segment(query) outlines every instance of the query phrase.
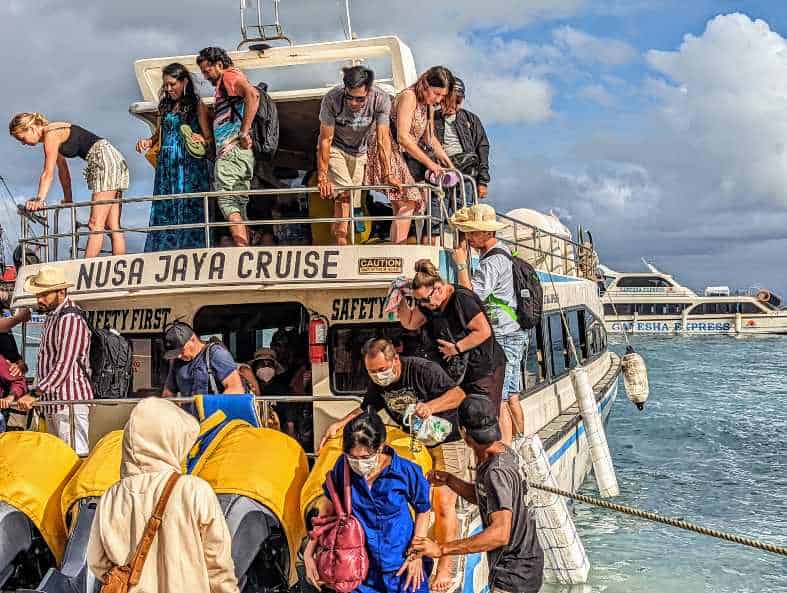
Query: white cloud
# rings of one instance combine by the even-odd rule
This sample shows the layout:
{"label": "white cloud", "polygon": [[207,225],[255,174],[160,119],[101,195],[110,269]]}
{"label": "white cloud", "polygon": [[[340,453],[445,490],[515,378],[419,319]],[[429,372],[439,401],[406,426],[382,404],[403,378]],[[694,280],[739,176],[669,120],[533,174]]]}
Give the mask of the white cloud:
{"label": "white cloud", "polygon": [[595,102],[604,107],[611,107],[615,105],[616,101],[614,96],[608,92],[606,88],[603,85],[595,83],[582,87],[578,92],[579,95],[585,98]]}
{"label": "white cloud", "polygon": [[497,77],[477,79],[477,87],[472,93],[472,106],[486,124],[507,124],[526,123],[530,124],[543,122],[552,117],[551,103],[553,92],[551,86],[545,81],[527,77]]}
{"label": "white cloud", "polygon": [[620,40],[595,36],[569,26],[563,26],[553,31],[553,38],[558,45],[566,49],[579,61],[589,63],[599,63],[609,66],[619,66],[636,60],[639,54],[634,47]]}

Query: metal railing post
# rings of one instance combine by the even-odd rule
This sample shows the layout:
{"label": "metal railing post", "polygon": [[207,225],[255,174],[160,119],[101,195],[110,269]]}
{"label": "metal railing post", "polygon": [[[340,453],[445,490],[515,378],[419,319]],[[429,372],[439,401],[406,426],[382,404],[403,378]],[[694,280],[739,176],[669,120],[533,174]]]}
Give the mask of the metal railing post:
{"label": "metal railing post", "polygon": [[203,195],[204,219],[204,230],[205,248],[210,248],[210,232],[209,209],[209,205],[210,203],[208,194]]}
{"label": "metal railing post", "polygon": [[71,207],[71,228],[72,242],[71,255],[72,259],[78,259],[78,239],[79,241],[77,226],[77,211],[75,207]]}

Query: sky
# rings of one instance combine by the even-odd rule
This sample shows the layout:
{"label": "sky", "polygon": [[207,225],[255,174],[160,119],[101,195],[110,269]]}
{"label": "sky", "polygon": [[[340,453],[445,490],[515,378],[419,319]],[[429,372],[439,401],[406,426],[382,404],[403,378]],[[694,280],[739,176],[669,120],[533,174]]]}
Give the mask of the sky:
{"label": "sky", "polygon": [[[524,207],[555,212],[570,229],[590,229],[603,263],[618,271],[640,271],[642,256],[693,288],[722,284],[741,289],[762,284],[787,295],[784,256],[787,246],[787,4],[772,1],[676,0],[433,0],[353,0],[353,29],[360,37],[394,33],[412,48],[419,71],[437,63],[448,66],[467,83],[466,107],[481,116],[492,142],[490,201],[500,212]],[[58,0],[4,0],[0,5],[0,50],[6,70],[0,113],[7,120],[18,111],[41,111],[51,119],[74,121],[111,140],[128,157],[133,181],[129,195],[147,195],[152,192],[153,169],[132,150],[137,138],[149,131],[127,113],[129,104],[141,98],[132,70],[134,59],[194,53],[207,44],[233,48],[239,40],[238,0]],[[342,39],[344,35],[343,4],[335,0],[281,0],[281,14],[287,33],[298,42]],[[25,148],[6,134],[0,137],[0,170],[19,203],[34,193],[42,161],[41,148]],[[14,237],[18,226],[3,198],[0,221]],[[75,199],[87,199],[88,192],[74,162]],[[144,224],[146,212],[128,207],[123,221]],[[49,199],[60,197],[55,185]]]}

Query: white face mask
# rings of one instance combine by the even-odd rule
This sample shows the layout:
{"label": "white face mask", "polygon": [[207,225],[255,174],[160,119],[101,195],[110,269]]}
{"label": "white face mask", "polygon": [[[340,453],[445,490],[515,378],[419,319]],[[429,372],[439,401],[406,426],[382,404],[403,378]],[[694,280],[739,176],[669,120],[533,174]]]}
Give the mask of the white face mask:
{"label": "white face mask", "polygon": [[377,468],[379,461],[379,454],[376,454],[366,459],[358,459],[346,457],[346,459],[351,469],[357,474],[365,478],[372,474]]}
{"label": "white face mask", "polygon": [[374,383],[380,386],[388,386],[397,380],[396,374],[395,365],[392,365],[389,369],[380,372],[370,373],[370,377]]}
{"label": "white face mask", "polygon": [[271,381],[275,374],[275,369],[268,367],[261,367],[256,370],[255,374],[257,377],[259,379],[265,383]]}

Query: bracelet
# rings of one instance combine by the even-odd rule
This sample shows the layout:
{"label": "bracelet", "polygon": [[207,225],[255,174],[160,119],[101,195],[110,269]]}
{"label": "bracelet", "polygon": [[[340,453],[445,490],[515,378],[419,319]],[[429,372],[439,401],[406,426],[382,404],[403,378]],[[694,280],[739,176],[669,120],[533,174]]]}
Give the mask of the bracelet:
{"label": "bracelet", "polygon": [[461,354],[462,352],[460,349],[459,344],[458,342],[454,342],[454,346],[456,350],[457,354]]}
{"label": "bracelet", "polygon": [[464,271],[467,269],[467,265],[464,263],[460,263],[456,264],[457,271],[460,272]]}

